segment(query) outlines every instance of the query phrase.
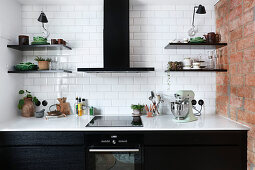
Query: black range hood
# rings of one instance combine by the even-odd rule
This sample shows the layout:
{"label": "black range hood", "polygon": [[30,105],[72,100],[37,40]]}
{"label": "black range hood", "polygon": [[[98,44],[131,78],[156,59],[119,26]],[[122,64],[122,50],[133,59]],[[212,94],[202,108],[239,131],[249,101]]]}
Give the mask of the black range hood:
{"label": "black range hood", "polygon": [[154,68],[149,67],[145,67],[131,68],[130,65],[130,56],[129,52],[130,48],[129,41],[129,0],[104,0],[104,34],[103,38],[104,38],[103,42],[104,46],[104,68],[78,68],[77,71],[88,72],[135,72],[154,71]]}

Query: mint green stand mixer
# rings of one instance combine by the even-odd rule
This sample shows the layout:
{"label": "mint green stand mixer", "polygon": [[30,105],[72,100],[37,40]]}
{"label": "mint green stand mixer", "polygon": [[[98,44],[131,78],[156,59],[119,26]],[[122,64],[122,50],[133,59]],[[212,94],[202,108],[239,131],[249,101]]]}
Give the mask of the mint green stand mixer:
{"label": "mint green stand mixer", "polygon": [[174,94],[175,98],[175,102],[171,102],[171,112],[172,112],[174,116],[173,121],[176,122],[181,123],[185,123],[195,121],[199,119],[194,115],[193,110],[192,100],[194,100],[195,95],[193,91],[189,90],[181,90],[179,91],[178,91]]}

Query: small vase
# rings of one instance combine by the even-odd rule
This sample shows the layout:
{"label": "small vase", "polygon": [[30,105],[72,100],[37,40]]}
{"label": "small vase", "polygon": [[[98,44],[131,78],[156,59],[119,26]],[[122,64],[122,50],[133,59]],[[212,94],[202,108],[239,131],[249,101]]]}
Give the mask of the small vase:
{"label": "small vase", "polygon": [[38,61],[38,64],[39,70],[49,70],[49,62],[47,61]]}
{"label": "small vase", "polygon": [[24,100],[24,104],[22,108],[22,116],[25,117],[33,117],[35,112],[35,108],[34,104],[32,100],[32,98],[25,98]]}

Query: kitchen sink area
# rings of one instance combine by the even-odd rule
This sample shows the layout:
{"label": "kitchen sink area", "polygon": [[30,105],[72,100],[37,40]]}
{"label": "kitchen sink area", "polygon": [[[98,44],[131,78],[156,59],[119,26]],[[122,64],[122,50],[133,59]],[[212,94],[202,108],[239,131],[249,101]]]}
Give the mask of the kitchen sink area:
{"label": "kitchen sink area", "polygon": [[149,0],[25,0],[2,0],[0,7],[0,53],[2,59],[0,63],[0,159],[1,169],[12,170],[155,170],[255,170],[254,146],[255,142],[254,127],[255,121],[255,55],[254,2],[250,0]]}

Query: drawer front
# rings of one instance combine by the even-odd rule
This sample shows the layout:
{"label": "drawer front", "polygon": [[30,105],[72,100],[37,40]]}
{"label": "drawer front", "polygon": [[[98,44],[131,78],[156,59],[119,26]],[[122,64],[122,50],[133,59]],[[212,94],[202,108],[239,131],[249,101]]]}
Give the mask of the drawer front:
{"label": "drawer front", "polygon": [[145,137],[144,142],[145,145],[156,145],[154,146],[160,145],[164,145],[168,146],[173,145],[242,145],[247,139],[247,132],[245,131],[174,131],[170,132],[159,132],[145,133]]}
{"label": "drawer front", "polygon": [[83,133],[79,132],[3,132],[1,133],[0,134],[0,146],[17,146],[22,145],[20,146],[32,145],[36,146],[37,145],[41,145],[39,146],[46,145],[83,145],[84,143],[84,137]]}

